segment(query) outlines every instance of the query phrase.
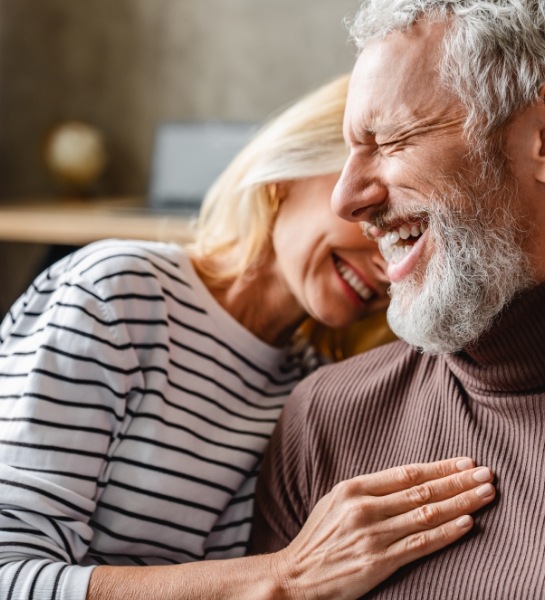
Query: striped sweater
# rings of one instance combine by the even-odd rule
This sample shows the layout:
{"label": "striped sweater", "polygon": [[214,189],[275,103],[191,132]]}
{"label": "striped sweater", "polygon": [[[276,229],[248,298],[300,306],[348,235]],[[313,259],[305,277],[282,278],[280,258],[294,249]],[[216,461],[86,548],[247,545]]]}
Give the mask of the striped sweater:
{"label": "striped sweater", "polygon": [[286,396],[301,377],[299,363],[287,349],[276,350],[253,336],[219,306],[197,276],[179,246],[141,242],[106,241],[93,244],[62,260],[40,276],[6,316],[0,331],[0,597],[5,600],[84,600],[92,566],[97,564],[128,565],[171,564],[201,559],[244,555],[249,537],[256,469]]}
{"label": "striped sweater", "polygon": [[264,551],[282,548],[297,534],[316,502],[340,480],[406,463],[428,461],[466,455],[495,470],[498,494],[494,503],[476,515],[475,529],[458,543],[406,567],[365,597],[384,600],[543,600],[545,596],[545,283],[515,301],[486,335],[470,350],[455,355],[433,356],[421,354],[402,342],[395,342],[336,365],[323,367],[298,386],[288,401],[260,472],[257,493],[253,551]]}

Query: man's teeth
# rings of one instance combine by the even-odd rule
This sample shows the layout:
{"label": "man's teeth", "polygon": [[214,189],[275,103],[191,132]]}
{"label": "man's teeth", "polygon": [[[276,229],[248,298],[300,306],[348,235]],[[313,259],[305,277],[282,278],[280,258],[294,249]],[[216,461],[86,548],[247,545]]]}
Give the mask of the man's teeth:
{"label": "man's teeth", "polygon": [[404,224],[399,227],[388,232],[378,240],[380,251],[386,261],[395,263],[399,262],[410,253],[413,247],[413,243],[426,231],[428,225],[424,222],[417,224]]}
{"label": "man's teeth", "polygon": [[363,300],[369,300],[373,297],[374,293],[358,276],[348,265],[339,261],[336,261],[336,266],[339,273],[344,280]]}

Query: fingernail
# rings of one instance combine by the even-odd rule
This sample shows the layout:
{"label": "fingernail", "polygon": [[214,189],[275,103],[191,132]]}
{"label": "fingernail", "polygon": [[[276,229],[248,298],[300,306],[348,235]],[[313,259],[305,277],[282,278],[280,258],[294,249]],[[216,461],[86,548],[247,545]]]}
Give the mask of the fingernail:
{"label": "fingernail", "polygon": [[469,458],[462,458],[456,462],[456,465],[459,470],[466,470],[472,468],[473,468],[474,464],[473,460]]}
{"label": "fingernail", "polygon": [[484,498],[493,494],[494,490],[493,486],[489,483],[476,488],[475,493],[480,497]]}
{"label": "fingernail", "polygon": [[461,517],[456,521],[456,525],[460,527],[461,528],[466,528],[471,525],[472,521],[471,517],[467,515],[465,515]]}
{"label": "fingernail", "polygon": [[481,467],[474,472],[473,475],[474,480],[478,481],[479,482],[483,482],[488,481],[491,477],[492,475],[490,469],[486,467]]}

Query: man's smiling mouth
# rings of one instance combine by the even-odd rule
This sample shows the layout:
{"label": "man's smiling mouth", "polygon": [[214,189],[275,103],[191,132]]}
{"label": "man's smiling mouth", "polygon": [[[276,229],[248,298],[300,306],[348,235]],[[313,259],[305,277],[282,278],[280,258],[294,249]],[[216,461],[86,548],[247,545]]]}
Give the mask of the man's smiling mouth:
{"label": "man's smiling mouth", "polygon": [[399,263],[410,253],[413,247],[420,237],[427,230],[428,226],[427,221],[421,221],[417,223],[405,223],[397,227],[390,229],[377,239],[380,251],[384,258],[389,263]]}

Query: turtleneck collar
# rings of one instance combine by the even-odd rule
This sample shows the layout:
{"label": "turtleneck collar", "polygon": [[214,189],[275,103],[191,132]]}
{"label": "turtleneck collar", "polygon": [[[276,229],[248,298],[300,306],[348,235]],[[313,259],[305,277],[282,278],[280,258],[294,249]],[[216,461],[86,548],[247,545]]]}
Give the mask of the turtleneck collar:
{"label": "turtleneck collar", "polygon": [[451,355],[445,355],[445,359],[451,370],[468,391],[487,395],[497,393],[522,393],[543,392],[545,388],[545,282],[517,297],[502,313],[492,328],[478,340],[477,344],[466,351]]}

